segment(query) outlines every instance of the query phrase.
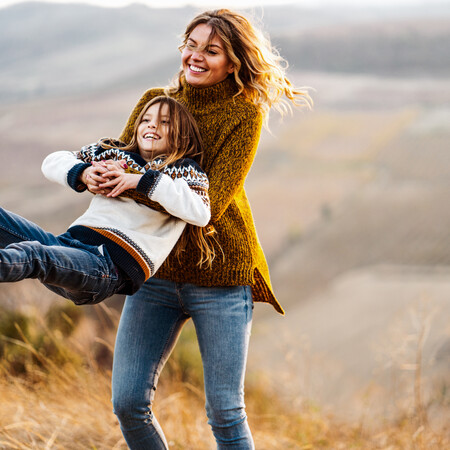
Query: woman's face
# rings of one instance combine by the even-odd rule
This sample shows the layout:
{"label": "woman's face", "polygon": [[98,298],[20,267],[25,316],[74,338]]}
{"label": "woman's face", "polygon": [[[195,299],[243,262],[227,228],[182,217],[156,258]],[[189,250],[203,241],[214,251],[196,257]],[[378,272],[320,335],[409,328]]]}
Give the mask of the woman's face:
{"label": "woman's face", "polygon": [[161,103],[155,103],[148,108],[143,116],[141,121],[137,129],[137,142],[140,154],[146,161],[150,161],[155,157],[168,151],[168,138],[170,123],[169,112],[169,108],[167,104],[163,104],[160,117],[158,117]]}
{"label": "woman's face", "polygon": [[182,61],[182,68],[187,82],[196,87],[208,87],[223,81],[227,76],[233,72],[234,66],[226,53],[222,40],[216,35],[209,43],[212,27],[206,24],[198,24],[190,34],[182,53],[181,57]]}

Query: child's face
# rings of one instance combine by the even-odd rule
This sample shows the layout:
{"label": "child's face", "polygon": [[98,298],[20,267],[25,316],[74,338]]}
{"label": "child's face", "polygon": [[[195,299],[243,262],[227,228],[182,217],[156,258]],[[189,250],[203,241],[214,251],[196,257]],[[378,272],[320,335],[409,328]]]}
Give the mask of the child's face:
{"label": "child's face", "polygon": [[160,103],[156,103],[149,107],[142,118],[137,130],[137,143],[141,155],[145,160],[149,161],[161,154],[166,153],[168,149],[169,117],[169,108],[167,104],[163,104],[160,117],[159,116]]}

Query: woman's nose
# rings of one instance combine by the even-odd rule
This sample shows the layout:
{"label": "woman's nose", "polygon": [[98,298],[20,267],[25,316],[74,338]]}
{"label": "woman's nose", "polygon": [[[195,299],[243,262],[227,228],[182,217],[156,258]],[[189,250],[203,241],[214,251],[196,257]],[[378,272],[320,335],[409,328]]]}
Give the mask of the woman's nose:
{"label": "woman's nose", "polygon": [[191,58],[195,60],[199,60],[203,59],[204,56],[202,51],[198,50],[194,50],[192,53]]}

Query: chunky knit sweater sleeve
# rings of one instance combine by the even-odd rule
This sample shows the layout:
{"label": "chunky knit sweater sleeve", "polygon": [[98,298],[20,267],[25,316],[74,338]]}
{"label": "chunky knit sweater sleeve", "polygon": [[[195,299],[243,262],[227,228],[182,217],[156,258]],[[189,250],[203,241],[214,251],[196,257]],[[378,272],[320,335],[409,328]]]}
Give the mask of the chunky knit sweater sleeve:
{"label": "chunky knit sweater sleeve", "polygon": [[210,184],[209,194],[211,201],[211,220],[213,223],[220,219],[229,206],[232,200],[236,198],[236,194],[243,189],[245,180],[255,157],[262,127],[262,116],[254,107],[248,107],[241,110],[234,118],[230,118],[228,122],[228,127],[223,128],[226,136],[220,149],[210,166],[208,173]]}

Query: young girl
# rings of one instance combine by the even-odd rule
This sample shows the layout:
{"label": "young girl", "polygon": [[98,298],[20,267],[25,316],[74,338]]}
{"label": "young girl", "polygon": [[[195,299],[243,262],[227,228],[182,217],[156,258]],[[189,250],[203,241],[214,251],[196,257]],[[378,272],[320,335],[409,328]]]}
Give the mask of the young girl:
{"label": "young girl", "polygon": [[[42,170],[47,178],[81,192],[86,189],[87,176],[103,181],[102,190],[108,190],[107,195],[95,195],[85,213],[74,222],[65,233],[58,236],[48,233],[36,225],[17,215],[0,208],[0,281],[9,282],[36,277],[51,290],[79,304],[97,303],[116,293],[129,294],[136,292],[143,283],[156,272],[183,233],[187,223],[200,227],[206,226],[210,218],[208,179],[199,165],[203,151],[199,132],[192,116],[179,102],[162,95],[148,102],[135,122],[133,137],[128,145],[114,141],[105,141],[85,147],[77,154],[66,151],[53,152],[43,161]],[[198,246],[205,251],[200,233],[190,233],[198,238]],[[155,206],[158,210],[145,206],[142,202]],[[90,171],[84,169],[93,166]]]}

